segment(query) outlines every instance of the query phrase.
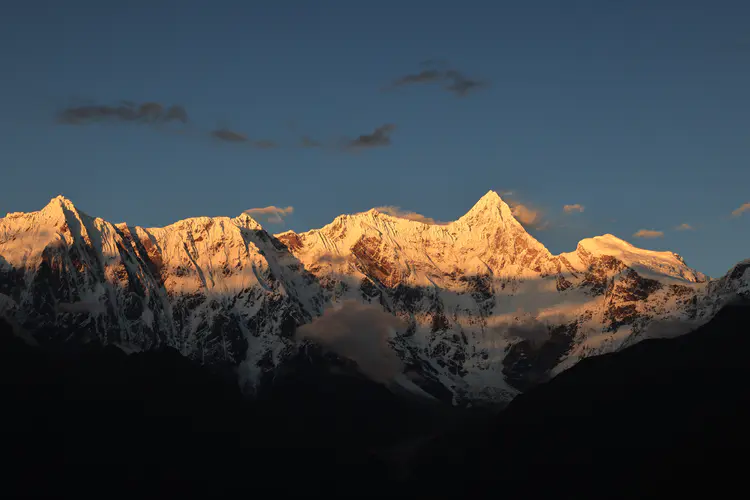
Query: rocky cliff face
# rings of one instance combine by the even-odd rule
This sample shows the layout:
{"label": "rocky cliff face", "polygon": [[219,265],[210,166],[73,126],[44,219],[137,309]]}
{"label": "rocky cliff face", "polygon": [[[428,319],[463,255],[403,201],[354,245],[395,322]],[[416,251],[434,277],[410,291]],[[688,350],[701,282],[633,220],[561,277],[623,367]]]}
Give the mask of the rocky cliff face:
{"label": "rocky cliff face", "polygon": [[[338,217],[326,227],[300,234],[289,232],[271,236],[250,216],[188,219],[163,228],[144,228],[110,223],[84,214],[60,196],[39,212],[11,214],[0,220],[0,313],[11,319],[20,333],[33,332],[35,342],[99,342],[116,344],[127,350],[144,350],[164,343],[203,363],[236,368],[240,383],[249,391],[297,352],[296,328],[315,321],[326,309],[340,307],[355,301],[399,318],[401,327],[391,329],[387,342],[402,362],[401,384],[414,384],[437,398],[460,402],[476,400],[505,400],[591,355],[612,351],[649,337],[662,335],[674,321],[693,326],[706,321],[729,299],[750,289],[750,267],[742,262],[721,279],[712,281],[688,267],[677,254],[639,249],[609,234],[581,241],[574,252],[555,256],[523,229],[497,194],[489,191],[464,217],[446,225],[428,224],[394,217],[375,211]],[[368,325],[342,325],[351,347]]]}

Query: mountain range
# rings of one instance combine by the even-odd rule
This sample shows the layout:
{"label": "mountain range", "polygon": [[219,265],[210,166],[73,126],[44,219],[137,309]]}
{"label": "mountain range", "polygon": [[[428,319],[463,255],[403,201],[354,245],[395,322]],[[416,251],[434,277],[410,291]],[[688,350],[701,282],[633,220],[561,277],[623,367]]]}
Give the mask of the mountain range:
{"label": "mountain range", "polygon": [[680,335],[701,326],[737,297],[750,297],[750,259],[739,263],[717,280],[690,268],[678,254],[640,249],[610,234],[582,240],[572,252],[553,255],[514,218],[510,206],[491,190],[458,220],[445,224],[431,224],[392,216],[376,210],[340,216],[325,227],[302,233],[288,232],[272,235],[250,216],[190,218],[162,228],[146,228],[92,218],[60,195],[38,212],[9,214],[0,220],[0,313],[26,343],[43,345],[90,344],[113,345],[128,353],[171,347],[184,356],[233,376],[245,393],[255,393],[315,345],[355,364],[365,376],[394,388],[457,405],[504,402],[590,357],[620,350],[646,339]]}

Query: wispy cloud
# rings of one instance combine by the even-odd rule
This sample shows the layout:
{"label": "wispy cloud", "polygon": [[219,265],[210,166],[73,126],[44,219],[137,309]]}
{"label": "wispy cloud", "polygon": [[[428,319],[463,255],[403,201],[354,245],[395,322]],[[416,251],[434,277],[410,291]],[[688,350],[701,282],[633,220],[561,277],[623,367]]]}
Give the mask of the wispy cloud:
{"label": "wispy cloud", "polygon": [[745,212],[750,210],[750,202],[747,202],[742,205],[738,208],[732,212],[732,216],[737,217],[741,215]]}
{"label": "wispy cloud", "polygon": [[450,83],[444,87],[446,90],[450,91],[459,96],[465,96],[472,91],[486,86],[487,84],[484,82],[468,77],[459,71],[455,70],[449,70],[445,73],[450,82]]}
{"label": "wispy cloud", "polygon": [[436,68],[431,66],[442,66],[446,63],[440,61],[429,60],[422,63],[422,67],[427,66],[428,68],[418,72],[404,75],[398,78],[385,88],[385,90],[411,85],[430,84],[443,84],[443,89],[453,93],[458,96],[465,96],[474,90],[487,86],[487,82],[482,81],[469,77],[459,70],[454,69]]}
{"label": "wispy cloud", "polygon": [[567,213],[584,212],[585,208],[583,205],[579,204],[571,204],[569,205],[564,205],[563,208],[564,212]]}
{"label": "wispy cloud", "polygon": [[374,209],[380,212],[395,217],[424,223],[434,225],[444,225],[445,223],[412,211],[404,210],[397,206],[381,206]]}
{"label": "wispy cloud", "polygon": [[389,146],[391,143],[390,135],[395,130],[396,126],[393,124],[385,124],[379,127],[378,127],[370,134],[361,135],[355,139],[348,142],[347,147],[357,149],[379,147]]}
{"label": "wispy cloud", "polygon": [[164,123],[176,121],[184,123],[188,123],[188,116],[184,107],[177,105],[166,107],[158,102],[147,102],[140,104],[129,101],[122,101],[117,105],[91,105],[68,107],[60,111],[57,115],[57,123],[72,125],[83,125],[98,122],[121,122]]}
{"label": "wispy cloud", "polygon": [[641,229],[634,233],[632,237],[641,238],[645,238],[650,239],[663,237],[664,235],[663,231],[645,229]]}
{"label": "wispy cloud", "polygon": [[227,142],[246,142],[249,140],[244,134],[224,128],[211,131],[210,135],[219,140]]}
{"label": "wispy cloud", "polygon": [[243,143],[247,143],[252,146],[261,149],[272,149],[278,147],[278,145],[275,141],[269,140],[251,140],[245,135],[239,132],[225,128],[222,128],[211,131],[210,134],[214,138],[224,142]]}
{"label": "wispy cloud", "polygon": [[695,229],[688,223],[683,223],[676,227],[675,228],[676,231],[687,231]]}
{"label": "wispy cloud", "polygon": [[285,217],[293,213],[294,209],[292,206],[285,207],[267,206],[268,207],[257,208],[253,208],[243,211],[247,214],[256,219],[262,219],[264,222],[272,224],[283,224]]}
{"label": "wispy cloud", "polygon": [[[147,102],[140,104],[130,101],[124,100],[116,105],[109,105],[89,104],[64,108],[55,115],[57,123],[67,125],[85,125],[95,123],[113,123],[122,122],[153,125],[158,125],[176,122],[186,124],[189,120],[187,112],[183,106],[178,105],[166,106],[157,102]],[[243,133],[224,127],[208,131],[209,136],[222,142],[245,143],[259,149],[272,149],[279,146],[275,141],[266,139],[252,140]],[[193,136],[189,129],[181,128],[173,132],[186,136]],[[201,135],[207,133],[194,131]]]}

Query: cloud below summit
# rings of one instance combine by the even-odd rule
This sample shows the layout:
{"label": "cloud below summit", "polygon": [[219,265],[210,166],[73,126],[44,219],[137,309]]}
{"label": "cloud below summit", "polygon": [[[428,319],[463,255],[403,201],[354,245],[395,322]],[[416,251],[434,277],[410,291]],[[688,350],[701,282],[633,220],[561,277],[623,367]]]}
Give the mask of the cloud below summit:
{"label": "cloud below summit", "polygon": [[337,307],[325,310],[323,315],[298,328],[295,335],[298,340],[312,340],[333,352],[356,362],[361,372],[377,382],[386,383],[392,380],[403,371],[403,363],[390,345],[391,331],[404,329],[405,325],[402,320],[385,311],[379,306],[361,303],[355,300],[347,300]]}

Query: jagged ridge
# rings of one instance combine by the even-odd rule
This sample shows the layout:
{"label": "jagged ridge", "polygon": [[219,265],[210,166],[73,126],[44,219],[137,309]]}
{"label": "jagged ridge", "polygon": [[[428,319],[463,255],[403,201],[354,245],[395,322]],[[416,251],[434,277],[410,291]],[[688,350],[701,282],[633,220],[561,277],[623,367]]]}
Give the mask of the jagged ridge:
{"label": "jagged ridge", "polygon": [[449,224],[431,224],[394,217],[374,210],[338,217],[326,227],[299,234],[289,231],[272,237],[250,216],[190,218],[163,228],[144,228],[108,222],[88,216],[63,197],[54,198],[41,212],[8,214],[0,223],[0,311],[13,320],[20,331],[33,331],[37,342],[70,340],[110,342],[135,351],[166,344],[206,364],[234,367],[243,386],[251,390],[296,351],[295,328],[312,321],[326,308],[352,300],[378,307],[403,319],[403,328],[393,332],[390,340],[412,381],[437,397],[457,402],[486,399],[504,400],[589,356],[615,350],[661,332],[660,325],[677,319],[692,327],[709,319],[724,302],[737,293],[747,293],[750,272],[742,262],[722,279],[712,281],[688,267],[678,254],[639,249],[610,234],[581,241],[574,252],[554,255],[527,233],[498,194],[490,190],[464,216]]}

